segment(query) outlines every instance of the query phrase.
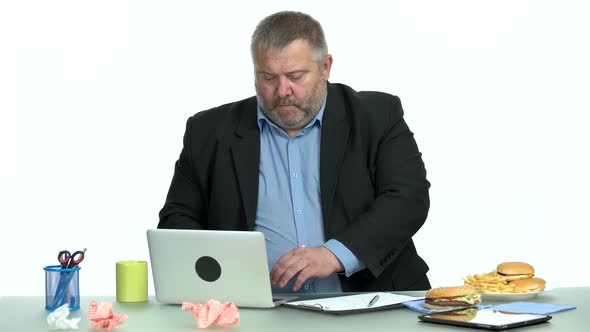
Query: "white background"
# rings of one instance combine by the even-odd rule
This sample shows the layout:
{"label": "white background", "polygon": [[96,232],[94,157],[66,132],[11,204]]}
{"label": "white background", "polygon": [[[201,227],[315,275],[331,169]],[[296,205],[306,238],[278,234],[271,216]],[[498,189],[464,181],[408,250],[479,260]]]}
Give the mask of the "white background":
{"label": "white background", "polygon": [[129,259],[149,260],[145,229],[155,228],[181,147],[186,118],[196,112],[254,95],[249,38],[259,19],[283,8],[308,12],[323,24],[334,61],[331,82],[343,82],[359,90],[381,90],[400,96],[410,128],[414,131],[432,183],[429,219],[415,238],[419,251],[431,267],[429,275],[434,286],[460,284],[467,274],[489,272],[501,261],[522,260],[532,263],[550,287],[589,285],[587,214],[590,163],[588,123],[590,80],[590,6],[584,1],[328,1],[5,1],[0,4],[0,267],[0,295],[40,295],[44,293],[43,265],[55,264],[58,250],[88,248],[86,260],[81,264],[81,291],[83,295],[115,294],[115,261]]}

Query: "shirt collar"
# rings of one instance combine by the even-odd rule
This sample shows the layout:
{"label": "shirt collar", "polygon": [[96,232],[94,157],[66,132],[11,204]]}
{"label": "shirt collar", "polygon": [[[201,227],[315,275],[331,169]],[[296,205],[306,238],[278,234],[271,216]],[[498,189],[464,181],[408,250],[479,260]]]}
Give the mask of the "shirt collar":
{"label": "shirt collar", "polygon": [[[268,119],[265,114],[262,113],[259,102],[257,105],[257,123],[260,131],[262,132],[263,125],[265,122],[270,125],[278,129],[284,130],[277,126]],[[316,115],[303,129],[306,129],[311,127],[317,123],[321,129],[322,124],[323,116],[326,103],[327,99],[327,95],[323,102],[319,112]]]}

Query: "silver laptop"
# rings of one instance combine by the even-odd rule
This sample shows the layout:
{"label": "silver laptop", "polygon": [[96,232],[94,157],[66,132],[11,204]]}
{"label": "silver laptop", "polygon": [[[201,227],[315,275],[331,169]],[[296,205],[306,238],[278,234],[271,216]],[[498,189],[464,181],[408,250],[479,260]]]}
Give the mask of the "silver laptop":
{"label": "silver laptop", "polygon": [[177,304],[186,301],[204,303],[211,298],[222,302],[232,301],[237,307],[247,307],[270,308],[292,299],[284,296],[273,298],[268,267],[264,235],[259,232],[237,231],[149,229],[147,235],[156,298],[159,302]]}

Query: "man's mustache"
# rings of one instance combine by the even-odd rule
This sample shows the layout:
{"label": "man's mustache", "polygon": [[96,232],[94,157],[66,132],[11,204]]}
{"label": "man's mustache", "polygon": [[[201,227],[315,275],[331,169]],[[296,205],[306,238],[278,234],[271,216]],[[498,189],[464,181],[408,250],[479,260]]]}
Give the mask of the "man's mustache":
{"label": "man's mustache", "polygon": [[273,103],[273,108],[275,108],[279,106],[279,105],[283,105],[296,106],[294,107],[300,108],[300,104],[299,104],[292,100],[288,98],[283,98]]}

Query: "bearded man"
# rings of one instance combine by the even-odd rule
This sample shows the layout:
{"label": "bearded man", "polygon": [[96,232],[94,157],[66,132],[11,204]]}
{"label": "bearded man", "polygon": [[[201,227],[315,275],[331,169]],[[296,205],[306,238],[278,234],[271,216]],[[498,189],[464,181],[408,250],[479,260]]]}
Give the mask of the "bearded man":
{"label": "bearded man", "polygon": [[165,204],[160,213],[159,228],[257,231],[264,233],[273,292],[337,293],[342,292],[425,290],[431,288],[427,276],[428,266],[417,253],[412,238],[425,222],[429,208],[429,186],[423,161],[412,133],[405,122],[399,97],[380,92],[358,92],[345,85],[328,82],[333,62],[320,24],[308,14],[286,11],[268,16],[257,25],[251,40],[256,96],[197,113],[187,121],[183,149],[177,162]]}

